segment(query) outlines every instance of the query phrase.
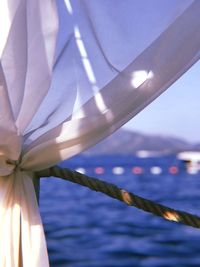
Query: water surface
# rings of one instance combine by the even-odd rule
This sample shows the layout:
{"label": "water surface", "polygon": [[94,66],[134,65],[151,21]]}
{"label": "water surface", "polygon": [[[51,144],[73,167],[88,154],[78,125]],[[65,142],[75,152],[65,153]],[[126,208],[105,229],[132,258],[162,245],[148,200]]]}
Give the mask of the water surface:
{"label": "water surface", "polygon": [[[136,267],[185,267],[200,267],[200,230],[168,221],[124,204],[100,193],[94,192],[86,188],[56,178],[48,178],[41,181],[40,207],[45,228],[51,267]],[[79,156],[61,164],[72,169],[84,168],[87,174],[116,184],[120,187],[139,195],[179,209],[191,212],[200,215],[200,174],[188,175],[181,164],[174,156],[158,158],[139,159],[131,156],[84,157]],[[162,173],[157,175],[151,173],[151,166],[158,166],[162,169]],[[113,174],[112,169],[117,166],[123,168],[124,173],[120,175]],[[136,166],[142,168],[143,173],[139,175],[133,174],[132,169]],[[175,174],[169,174],[169,166],[176,166],[179,172]],[[95,167],[104,167],[104,173],[100,175],[95,173]]]}

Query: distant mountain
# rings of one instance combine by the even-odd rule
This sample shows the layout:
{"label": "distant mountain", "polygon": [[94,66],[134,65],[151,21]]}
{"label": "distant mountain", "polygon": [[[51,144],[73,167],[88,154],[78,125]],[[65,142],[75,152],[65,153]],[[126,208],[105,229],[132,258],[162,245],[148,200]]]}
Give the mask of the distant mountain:
{"label": "distant mountain", "polygon": [[143,134],[136,132],[124,130],[119,130],[113,134],[93,147],[89,149],[82,154],[87,155],[111,154],[134,154],[140,151],[144,150],[166,154],[169,153],[176,153],[182,151],[189,150],[200,151],[200,144],[192,144],[184,140],[177,138],[158,135],[149,135]]}

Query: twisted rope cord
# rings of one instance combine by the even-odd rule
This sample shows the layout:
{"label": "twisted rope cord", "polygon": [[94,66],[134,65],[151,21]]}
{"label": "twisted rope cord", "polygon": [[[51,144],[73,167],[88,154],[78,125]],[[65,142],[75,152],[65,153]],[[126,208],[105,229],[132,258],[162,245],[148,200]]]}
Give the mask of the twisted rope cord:
{"label": "twisted rope cord", "polygon": [[38,178],[43,177],[48,177],[52,176],[60,178],[89,188],[95,191],[101,192],[111,197],[119,200],[131,206],[141,209],[145,211],[164,218],[168,220],[173,221],[187,225],[197,228],[200,228],[200,217],[183,211],[176,210],[141,197],[127,191],[119,188],[115,185],[92,177],[87,176],[78,172],[56,166],[37,172],[36,174]]}

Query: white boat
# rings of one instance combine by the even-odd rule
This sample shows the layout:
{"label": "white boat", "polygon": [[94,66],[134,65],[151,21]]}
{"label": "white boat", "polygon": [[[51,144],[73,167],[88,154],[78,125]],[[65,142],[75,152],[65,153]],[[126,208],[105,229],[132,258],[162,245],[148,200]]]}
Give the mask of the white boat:
{"label": "white boat", "polygon": [[185,167],[186,167],[188,173],[193,174],[195,174],[199,172],[200,170],[200,152],[196,151],[185,151],[177,154],[177,158],[185,163]]}
{"label": "white boat", "polygon": [[156,157],[160,157],[167,154],[166,152],[162,151],[145,150],[139,150],[134,154],[139,158],[143,158]]}

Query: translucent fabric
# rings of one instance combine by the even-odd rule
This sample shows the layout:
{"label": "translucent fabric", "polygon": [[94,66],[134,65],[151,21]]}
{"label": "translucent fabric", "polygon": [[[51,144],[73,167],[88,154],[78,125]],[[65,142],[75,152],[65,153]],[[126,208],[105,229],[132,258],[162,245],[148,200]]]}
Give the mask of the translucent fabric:
{"label": "translucent fabric", "polygon": [[56,0],[5,0],[0,2],[0,177],[0,267],[19,267],[23,266],[44,267],[49,266],[43,230],[32,181],[35,171],[49,167],[80,152],[99,141],[120,127],[162,93],[192,65],[200,58],[200,1],[184,0],[152,0],[148,1],[144,0]]}

